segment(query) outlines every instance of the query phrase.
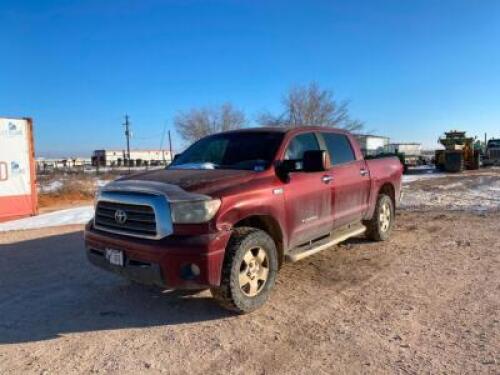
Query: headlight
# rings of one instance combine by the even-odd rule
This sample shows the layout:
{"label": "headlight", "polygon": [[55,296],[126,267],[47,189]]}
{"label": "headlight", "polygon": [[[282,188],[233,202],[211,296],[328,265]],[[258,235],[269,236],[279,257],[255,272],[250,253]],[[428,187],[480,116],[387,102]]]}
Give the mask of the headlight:
{"label": "headlight", "polygon": [[211,199],[213,200],[197,201],[175,202],[170,204],[173,223],[184,224],[204,223],[212,219],[217,212],[221,204],[221,199]]}

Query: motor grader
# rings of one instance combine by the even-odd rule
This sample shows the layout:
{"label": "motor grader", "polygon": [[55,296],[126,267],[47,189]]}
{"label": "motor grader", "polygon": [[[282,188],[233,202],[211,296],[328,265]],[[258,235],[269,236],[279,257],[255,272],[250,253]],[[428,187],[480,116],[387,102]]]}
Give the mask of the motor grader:
{"label": "motor grader", "polygon": [[466,132],[454,130],[453,131],[445,132],[443,137],[438,138],[438,142],[442,144],[445,148],[444,150],[436,150],[435,155],[435,165],[438,170],[450,172],[462,172],[464,169],[475,170],[479,169],[480,165],[480,149],[474,138],[470,137],[466,137]]}

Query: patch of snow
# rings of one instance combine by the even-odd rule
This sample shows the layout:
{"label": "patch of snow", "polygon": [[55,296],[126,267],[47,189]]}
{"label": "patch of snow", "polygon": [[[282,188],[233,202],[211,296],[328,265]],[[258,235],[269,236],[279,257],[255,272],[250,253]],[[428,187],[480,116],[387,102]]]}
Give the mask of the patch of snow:
{"label": "patch of snow", "polygon": [[44,193],[52,193],[58,191],[63,188],[64,184],[61,180],[56,180],[44,185],[40,185],[38,189],[39,192]]}
{"label": "patch of snow", "polygon": [[85,224],[94,216],[94,210],[93,206],[85,206],[69,209],[61,210],[36,216],[26,218],[2,223],[0,223],[0,232],[15,230],[37,229],[40,228],[65,225],[80,224]]}
{"label": "patch of snow", "polygon": [[429,190],[413,189],[408,185],[403,188],[403,192],[400,207],[404,209],[429,209],[462,210],[480,212],[500,209],[500,181],[497,181],[490,185],[479,185],[472,188],[468,188],[462,183],[453,183],[440,185],[436,190]]}
{"label": "patch of snow", "polygon": [[412,174],[405,174],[402,176],[402,180],[403,184],[411,183],[417,181],[435,178],[447,177],[448,175],[444,173],[436,172],[433,170],[431,170],[426,173]]}
{"label": "patch of snow", "polygon": [[110,180],[106,180],[98,179],[97,181],[96,179],[95,186],[99,188],[103,187],[112,181]]}
{"label": "patch of snow", "polygon": [[463,187],[464,185],[464,183],[462,182],[458,182],[454,183],[441,185],[438,185],[439,188],[446,190],[454,189]]}

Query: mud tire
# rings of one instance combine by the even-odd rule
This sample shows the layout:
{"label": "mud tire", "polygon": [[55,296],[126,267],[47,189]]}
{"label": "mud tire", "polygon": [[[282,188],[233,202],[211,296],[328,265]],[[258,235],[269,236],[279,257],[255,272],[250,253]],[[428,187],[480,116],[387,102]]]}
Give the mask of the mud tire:
{"label": "mud tire", "polygon": [[[211,292],[215,300],[223,307],[229,310],[242,314],[251,312],[261,307],[267,300],[274,286],[278,270],[278,257],[275,243],[271,237],[264,231],[250,227],[239,227],[234,229],[226,249],[221,275],[221,281],[220,286],[211,288]],[[239,276],[241,264],[245,254],[250,248],[259,247],[265,250],[267,257],[269,270],[266,282],[258,294],[252,297],[245,295],[240,287]]]}
{"label": "mud tire", "polygon": [[[388,195],[384,194],[378,194],[375,210],[372,219],[363,223],[367,228],[366,237],[371,240],[376,241],[385,241],[389,238],[392,231],[395,219],[395,213],[394,202]],[[386,230],[382,230],[381,219],[381,210],[386,204],[390,210],[390,217],[389,226]]]}

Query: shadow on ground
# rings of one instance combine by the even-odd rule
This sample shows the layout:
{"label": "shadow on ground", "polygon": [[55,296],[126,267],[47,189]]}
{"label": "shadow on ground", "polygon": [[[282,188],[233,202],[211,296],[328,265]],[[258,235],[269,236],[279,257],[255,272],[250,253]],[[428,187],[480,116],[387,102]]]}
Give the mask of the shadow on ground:
{"label": "shadow on ground", "polygon": [[207,321],[230,316],[227,312],[216,305],[206,293],[195,296],[183,296],[178,293],[166,294],[157,289],[133,285],[119,277],[100,270],[90,265],[87,261],[84,252],[82,231],[47,237],[6,245],[0,245],[0,344],[26,342],[55,338],[66,333],[177,324]]}

